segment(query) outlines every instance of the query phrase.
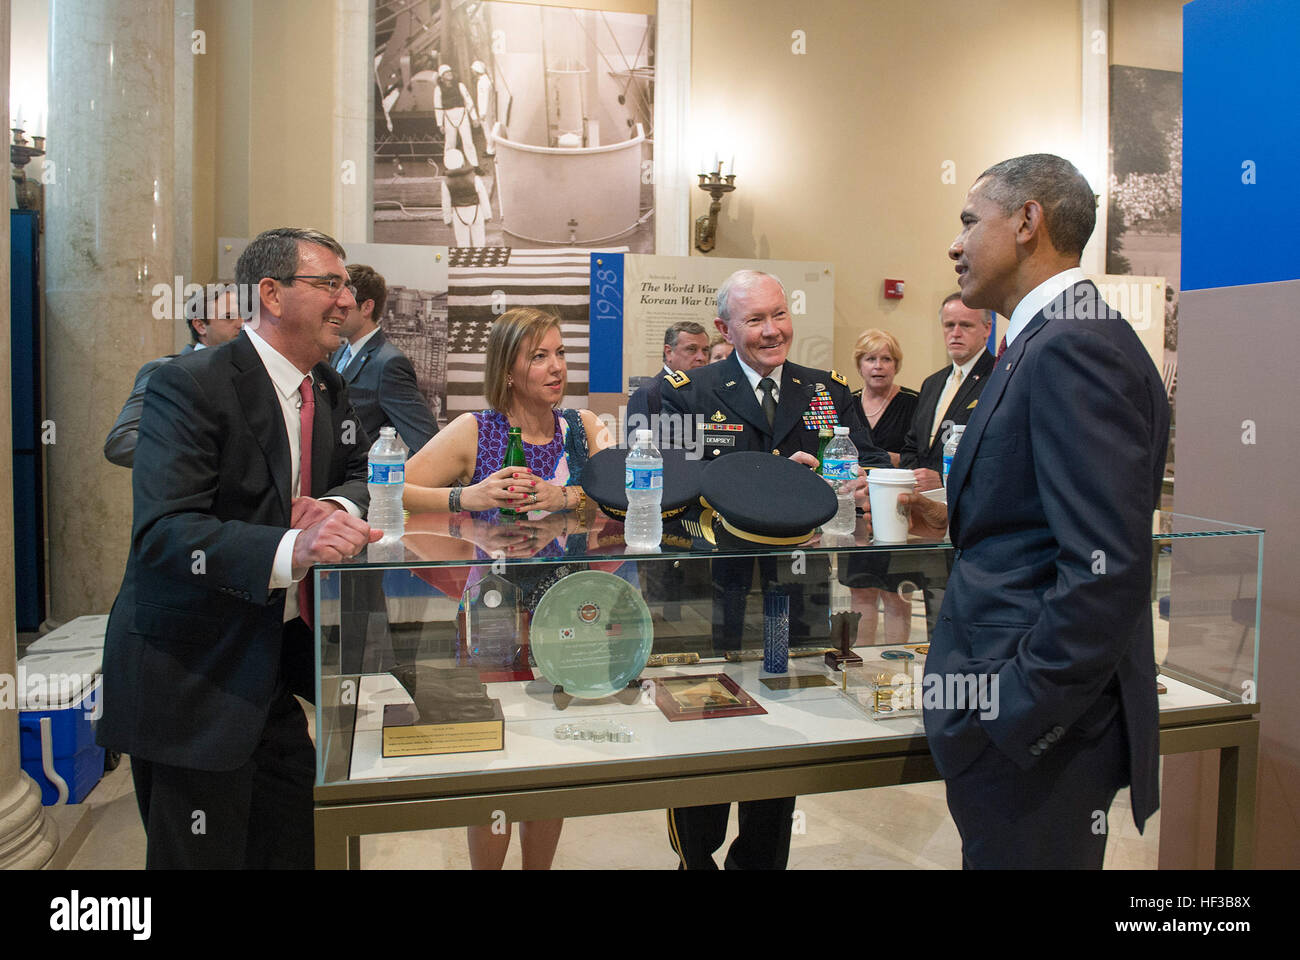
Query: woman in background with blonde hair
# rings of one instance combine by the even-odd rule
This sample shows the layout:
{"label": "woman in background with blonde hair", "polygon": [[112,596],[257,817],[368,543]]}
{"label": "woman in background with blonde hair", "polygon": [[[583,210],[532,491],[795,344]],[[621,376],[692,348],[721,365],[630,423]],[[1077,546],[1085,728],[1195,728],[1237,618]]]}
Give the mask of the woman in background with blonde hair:
{"label": "woman in background with blonde hair", "polygon": [[[873,441],[888,453],[893,467],[899,467],[900,453],[919,401],[919,393],[894,382],[901,369],[903,356],[897,337],[886,331],[873,328],[863,332],[855,342],[853,359],[865,386],[853,394],[870,426]],[[912,615],[910,590],[902,589],[907,584],[917,585],[925,581],[920,574],[897,575],[890,572],[888,555],[851,559],[842,578],[851,588],[852,609],[863,614],[858,635],[859,645],[876,645],[878,620],[877,607],[883,610],[884,644],[899,644],[908,640]]]}
{"label": "woman in background with blonde hair", "polygon": [[873,328],[862,332],[854,346],[854,364],[863,380],[864,387],[853,394],[870,426],[873,442],[889,453],[893,467],[899,467],[900,453],[919,400],[919,393],[895,383],[895,377],[901,370],[903,356],[898,340],[889,332]]}

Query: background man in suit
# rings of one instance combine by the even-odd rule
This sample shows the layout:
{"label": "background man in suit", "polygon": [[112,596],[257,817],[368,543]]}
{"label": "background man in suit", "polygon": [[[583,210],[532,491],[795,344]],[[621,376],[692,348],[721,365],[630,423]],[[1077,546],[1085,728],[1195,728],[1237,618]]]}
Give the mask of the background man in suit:
{"label": "background man in suit", "polygon": [[919,491],[941,487],[942,448],[947,439],[951,425],[963,425],[968,422],[995,360],[985,347],[991,328],[992,319],[988,311],[973,309],[962,304],[960,293],[952,293],[943,301],[940,311],[941,326],[950,363],[923,381],[917,408],[900,455],[900,467],[914,469]]}
{"label": "background man in suit", "polygon": [[348,265],[348,274],[356,290],[355,305],[349,308],[340,332],[342,344],[331,360],[331,366],[340,373],[348,389],[351,401],[370,440],[376,440],[382,426],[393,426],[413,456],[438,430],[425,398],[418,389],[415,372],[407,356],[388,340],[378,324],[386,304],[387,290],[384,278],[369,265]]}
{"label": "background man in suit", "polygon": [[[736,349],[727,359],[667,377],[663,395],[663,413],[677,415],[677,422],[693,422],[696,416],[703,417],[703,456],[707,459],[735,451],[753,450],[781,455],[815,468],[820,424],[849,426],[863,466],[890,466],[889,454],[872,444],[869,428],[843,374],[805,367],[787,359],[794,332],[783,286],[777,278],[757,271],[741,270],[730,276],[718,290],[716,327]],[[788,860],[794,797],[739,802],[739,835],[726,854],[726,867],[743,869],[784,869]],[[712,855],[724,841],[730,804],[715,804],[669,810],[670,839],[685,869],[716,868]],[[753,559],[714,559],[714,646],[738,648],[753,574]],[[805,592],[828,589],[829,567],[822,558],[810,557],[805,575],[791,578],[771,563],[761,565],[764,581],[783,581],[790,595],[790,642],[805,641],[811,629],[827,629],[826,598],[805,605]]]}
{"label": "background man in suit", "polygon": [[[948,804],[961,834],[967,867],[1102,867],[1107,812],[1117,790],[1128,783],[1138,829],[1158,806],[1158,726],[1151,616],[1151,515],[1159,501],[1170,415],[1159,373],[1130,325],[1105,304],[1078,264],[1095,223],[1094,194],[1069,161],[1040,153],[998,163],[974,182],[961,213],[962,230],[950,248],[965,304],[1010,316],[1006,351],[998,359],[959,447],[949,478],[947,511],[956,557],[926,662],[923,707],[930,749],[947,784]],[[914,512],[936,509],[910,493]],[[972,686],[988,694],[973,704]]]}
{"label": "background man in suit", "polygon": [[640,387],[629,399],[627,415],[627,436],[630,445],[635,429],[654,429],[655,418],[662,410],[662,387],[665,378],[675,372],[693,370],[708,363],[709,337],[704,327],[693,321],[678,321],[665,330],[663,353],[663,367],[650,382]]}
{"label": "background man in suit", "polygon": [[[186,318],[191,339],[178,356],[183,356],[195,351],[218,346],[233,339],[242,328],[243,320],[239,310],[238,295],[233,286],[212,285],[203,294],[196,294],[186,303]],[[137,373],[132,390],[105,441],[104,452],[106,459],[117,465],[132,468],[143,401],[150,377],[158,367],[177,355],[169,355],[146,363]]]}
{"label": "background man in suit", "polygon": [[381,535],[359,518],[367,505],[365,434],[344,427],[354,415],[341,380],[324,362],[337,344],[337,330],[353,300],[338,243],[316,231],[282,227],[257,236],[237,261],[237,283],[258,296],[259,314],[233,342],[164,364],[154,373],[144,400],[135,470],[132,545],[121,589],[109,617],[104,656],[104,713],[96,735],[101,744],[130,754],[137,798],[147,835],[147,867],[311,867],[314,755],[302,709],[293,695],[314,698],[312,635],[298,613],[309,602],[303,580],[312,564],[349,558]]}

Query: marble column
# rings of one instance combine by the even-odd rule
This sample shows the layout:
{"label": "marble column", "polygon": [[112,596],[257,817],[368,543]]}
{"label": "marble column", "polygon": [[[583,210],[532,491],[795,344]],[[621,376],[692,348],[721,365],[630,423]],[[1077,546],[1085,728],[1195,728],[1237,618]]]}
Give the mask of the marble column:
{"label": "marble column", "polygon": [[174,183],[175,10],[171,0],[51,0],[49,150],[55,165],[55,182],[46,186],[47,231],[45,248],[47,416],[54,421],[56,434],[47,456],[51,620],[62,622],[80,615],[108,612],[119,586],[128,551],[132,513],[129,470],[109,464],[102,454],[103,441],[131,388],[136,371],[146,361],[174,352],[175,330],[183,321],[175,310]]}
{"label": "marble column", "polygon": [[[44,814],[38,786],[20,768],[17,708],[12,698],[16,692],[16,643],[14,577],[12,563],[0,562],[0,869],[39,868],[48,862],[57,847],[57,830]],[[0,398],[0,556],[13,558],[14,517],[12,459],[10,332],[10,234],[9,217],[0,218]],[[0,0],[0,105],[9,103],[10,0]]]}

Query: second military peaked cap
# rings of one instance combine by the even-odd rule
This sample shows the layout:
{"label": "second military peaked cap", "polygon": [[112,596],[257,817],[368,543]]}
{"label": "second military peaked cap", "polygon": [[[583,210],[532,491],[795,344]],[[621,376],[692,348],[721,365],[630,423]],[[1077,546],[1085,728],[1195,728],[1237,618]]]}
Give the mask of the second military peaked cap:
{"label": "second military peaked cap", "polygon": [[718,517],[713,529],[720,545],[727,541],[748,546],[793,545],[809,540],[817,528],[836,514],[838,505],[836,495],[824,478],[808,467],[783,457],[757,452],[737,452],[710,461],[703,470],[701,478],[701,498]]}

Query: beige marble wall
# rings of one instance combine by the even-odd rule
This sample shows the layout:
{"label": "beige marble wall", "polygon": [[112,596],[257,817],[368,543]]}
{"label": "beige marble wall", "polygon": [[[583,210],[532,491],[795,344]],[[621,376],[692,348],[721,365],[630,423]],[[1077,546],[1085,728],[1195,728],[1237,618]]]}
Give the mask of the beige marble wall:
{"label": "beige marble wall", "polygon": [[[48,861],[57,846],[57,832],[44,814],[38,786],[20,769],[17,711],[6,707],[7,698],[0,696],[0,868],[38,868]],[[10,323],[10,240],[9,217],[0,218],[0,556],[13,558],[13,528]],[[11,562],[0,563],[0,683],[12,682],[16,672],[16,648],[14,574]],[[10,0],[0,0],[0,103],[8,104]]]}
{"label": "beige marble wall", "polygon": [[[195,61],[206,54],[207,39],[196,23],[195,0],[174,0],[173,138],[173,188],[172,205],[173,268],[175,273],[201,283],[215,278],[197,278],[194,272],[193,192],[194,188],[194,113]],[[182,349],[191,339],[185,326],[178,323],[173,326],[173,352]]]}
{"label": "beige marble wall", "polygon": [[174,330],[181,320],[153,315],[155,284],[173,284],[174,16],[172,0],[55,0],[51,12],[50,153],[56,165],[56,182],[46,187],[47,230],[45,263],[47,416],[55,422],[55,440],[48,451],[48,518],[51,562],[51,620],[109,611],[125,566],[131,522],[130,471],[109,464],[102,455],[103,441],[131,388],[136,371],[145,361],[173,352]]}

